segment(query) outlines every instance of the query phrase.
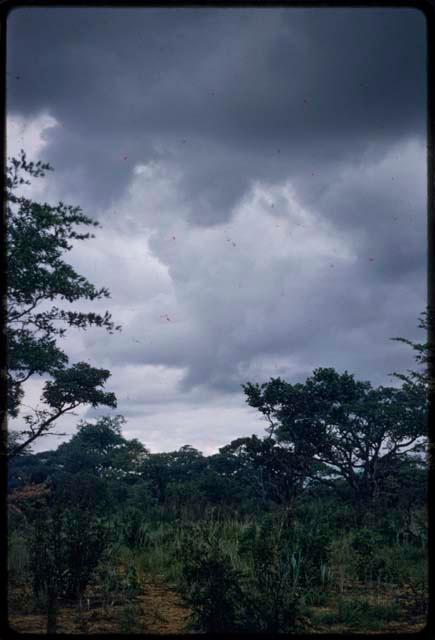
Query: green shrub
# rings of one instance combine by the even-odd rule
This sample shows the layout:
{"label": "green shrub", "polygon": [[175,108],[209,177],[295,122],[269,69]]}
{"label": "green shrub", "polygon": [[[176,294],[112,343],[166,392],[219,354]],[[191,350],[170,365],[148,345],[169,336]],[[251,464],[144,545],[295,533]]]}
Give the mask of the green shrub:
{"label": "green shrub", "polygon": [[379,555],[378,551],[383,542],[382,536],[375,530],[367,528],[363,528],[352,532],[351,539],[351,546],[356,555],[355,572],[355,577],[362,582],[375,580],[384,569],[385,565],[383,558]]}
{"label": "green shrub", "polygon": [[128,562],[126,566],[121,566],[120,557],[120,551],[115,548],[107,550],[100,562],[95,573],[92,583],[93,588],[101,595],[103,607],[107,609],[117,604],[122,604],[132,601],[142,590],[138,572],[132,561]]}
{"label": "green shrub", "polygon": [[290,530],[274,519],[270,519],[260,526],[252,524],[246,527],[238,526],[230,522],[219,523],[211,522],[192,527],[181,543],[180,554],[182,561],[182,586],[186,602],[193,612],[193,625],[196,630],[209,631],[224,631],[289,632],[295,629],[300,611],[300,593],[297,588],[302,562],[301,552],[292,548]]}
{"label": "green shrub", "polygon": [[213,530],[196,527],[191,527],[190,536],[181,542],[182,566],[181,580],[184,590],[184,598],[187,605],[192,609],[191,625],[194,630],[205,632],[229,632],[236,631],[243,626],[243,603],[244,597],[241,585],[242,579],[240,572],[235,569],[228,555],[224,553]]}
{"label": "green shrub", "polygon": [[395,599],[395,603],[401,610],[403,615],[409,620],[411,617],[426,616],[428,611],[428,588],[426,576],[422,579],[410,579],[407,584],[403,585],[402,589],[397,595]]}
{"label": "green shrub", "polygon": [[122,514],[117,523],[117,532],[119,544],[124,545],[131,549],[137,549],[147,545],[148,540],[149,530],[149,526],[144,517],[144,514],[138,509],[134,507],[128,507]]}
{"label": "green shrub", "polygon": [[251,543],[250,558],[248,574],[249,593],[247,598],[249,614],[249,618],[256,631],[283,633],[289,632],[295,629],[297,625],[297,618],[300,612],[300,600],[299,581],[304,560],[300,548],[293,548],[292,530],[284,521],[274,518],[267,518],[261,526],[257,527]]}
{"label": "green shrub", "polygon": [[378,563],[379,570],[379,574],[383,582],[394,584],[399,586],[407,583],[411,580],[420,581],[424,581],[427,570],[427,555],[423,549],[407,544],[394,544],[387,546],[379,546],[373,553],[372,560]]}
{"label": "green shrub", "polygon": [[36,602],[45,609],[49,602],[54,603],[60,598],[79,598],[84,592],[98,564],[100,558],[108,543],[109,530],[105,523],[94,517],[89,513],[75,509],[66,510],[59,507],[43,510],[35,521],[31,538],[29,558],[29,567],[32,578],[32,586]]}

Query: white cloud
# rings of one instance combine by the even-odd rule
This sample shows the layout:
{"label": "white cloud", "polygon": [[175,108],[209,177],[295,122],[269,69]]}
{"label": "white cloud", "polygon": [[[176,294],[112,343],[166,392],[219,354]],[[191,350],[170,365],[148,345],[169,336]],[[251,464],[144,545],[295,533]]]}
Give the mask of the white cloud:
{"label": "white cloud", "polygon": [[47,113],[43,113],[30,119],[14,114],[9,115],[7,119],[7,127],[6,142],[7,156],[15,157],[19,154],[21,149],[25,150],[30,159],[35,159],[46,145],[47,141],[46,134],[49,129],[59,126],[59,122],[54,117]]}
{"label": "white cloud", "polygon": [[[51,130],[61,126],[57,119],[48,113],[44,112],[33,118],[27,118],[14,114],[8,115],[6,125],[6,153],[7,157],[19,157],[21,150],[25,150],[27,160],[37,162],[40,158],[41,152],[45,149],[48,144],[48,136]],[[47,173],[45,177],[41,177],[32,181],[30,185],[21,185],[20,190],[26,197],[37,200],[57,203],[59,199],[55,181],[50,180],[51,173]]]}

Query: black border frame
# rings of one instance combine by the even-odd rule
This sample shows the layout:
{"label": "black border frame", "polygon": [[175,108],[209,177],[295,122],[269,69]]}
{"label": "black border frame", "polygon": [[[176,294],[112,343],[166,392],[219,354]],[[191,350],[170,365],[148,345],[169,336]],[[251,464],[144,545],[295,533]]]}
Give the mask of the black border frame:
{"label": "black border frame", "polygon": [[[105,2],[78,0],[0,0],[0,155],[3,161],[3,170],[0,174],[0,187],[2,195],[2,205],[0,215],[0,523],[1,531],[7,532],[7,465],[6,460],[7,438],[7,376],[6,353],[7,349],[6,328],[6,302],[7,280],[5,182],[4,168],[6,163],[6,73],[7,51],[7,16],[15,8],[51,8],[55,7],[78,8],[199,8],[268,8],[278,7],[287,8],[405,8],[420,10],[426,18],[427,57],[426,62],[427,93],[427,282],[429,321],[428,327],[429,359],[429,410],[428,415],[429,437],[428,503],[429,519],[429,603],[427,625],[420,633],[379,633],[376,637],[399,638],[435,638],[435,462],[433,458],[435,449],[434,417],[435,413],[435,171],[435,0],[372,0],[349,2],[345,0],[325,1],[269,1],[251,0],[247,2],[225,0],[186,2],[175,0],[167,2],[136,0]],[[3,535],[0,539],[0,637],[16,637],[31,638],[35,634],[25,633],[21,634],[11,629],[8,624],[7,597],[7,546]],[[344,634],[325,633],[316,635],[322,638],[344,639]],[[107,634],[108,637],[119,637],[132,638],[131,634]],[[155,634],[134,634],[138,637],[163,637]],[[292,634],[291,637],[306,637],[314,634]],[[366,637],[370,634],[354,633],[352,637]],[[271,637],[272,634],[256,634],[255,637]],[[178,634],[164,636],[178,638],[184,635]],[[57,634],[69,638],[71,634]],[[215,636],[226,637],[223,633]],[[36,637],[46,637],[45,633]]]}

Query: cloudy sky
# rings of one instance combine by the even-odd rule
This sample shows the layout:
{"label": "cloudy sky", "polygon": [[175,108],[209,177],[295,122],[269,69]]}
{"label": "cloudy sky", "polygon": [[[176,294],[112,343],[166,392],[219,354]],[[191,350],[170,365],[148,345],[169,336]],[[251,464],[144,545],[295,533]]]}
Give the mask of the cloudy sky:
{"label": "cloudy sky", "polygon": [[[240,384],[280,376],[290,381],[302,381],[318,366],[332,366],[378,384],[392,384],[389,373],[412,366],[412,354],[405,346],[388,340],[393,336],[423,339],[416,322],[426,303],[426,37],[424,15],[412,9],[201,9],[27,8],[14,10],[8,18],[7,66],[8,156],[24,148],[30,158],[49,161],[56,171],[30,188],[33,198],[77,204],[103,224],[95,239],[77,246],[67,259],[96,285],[109,287],[112,297],[98,308],[108,308],[124,330],[113,336],[97,330],[71,333],[64,344],[72,362],[82,360],[112,370],[109,388],[117,393],[118,409],[127,419],[125,436],[138,438],[154,451],[175,449],[188,443],[209,454],[238,436],[262,433],[265,425],[255,411],[246,406]],[[28,400],[36,404],[40,380],[29,387]],[[61,440],[47,437],[34,450],[56,446]],[[104,412],[84,409],[79,415],[88,419]],[[72,434],[77,416],[61,424]]]}

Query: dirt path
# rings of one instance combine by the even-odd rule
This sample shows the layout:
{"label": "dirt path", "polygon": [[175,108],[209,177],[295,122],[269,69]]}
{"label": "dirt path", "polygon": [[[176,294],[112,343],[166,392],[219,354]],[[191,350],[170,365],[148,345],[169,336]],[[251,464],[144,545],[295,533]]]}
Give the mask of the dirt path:
{"label": "dirt path", "polygon": [[181,602],[178,594],[171,590],[163,580],[154,579],[145,584],[144,594],[141,599],[141,603],[144,613],[144,618],[147,629],[150,633],[171,633],[175,634],[185,632],[188,617],[190,612]]}

